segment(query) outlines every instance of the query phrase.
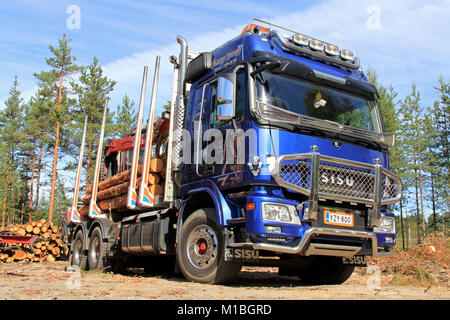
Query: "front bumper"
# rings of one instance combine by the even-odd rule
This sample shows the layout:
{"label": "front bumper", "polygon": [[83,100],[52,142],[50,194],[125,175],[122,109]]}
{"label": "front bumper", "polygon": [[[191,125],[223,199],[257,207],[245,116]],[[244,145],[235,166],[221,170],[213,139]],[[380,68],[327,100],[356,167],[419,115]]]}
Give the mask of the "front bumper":
{"label": "front bumper", "polygon": [[250,248],[254,250],[263,250],[283,254],[291,254],[308,256],[315,255],[336,256],[349,258],[354,256],[364,249],[362,245],[354,245],[318,242],[314,242],[314,239],[321,236],[333,236],[333,239],[338,240],[339,238],[344,239],[356,239],[365,241],[370,240],[371,248],[370,246],[372,256],[389,255],[389,252],[381,250],[379,255],[377,235],[375,233],[369,232],[328,228],[323,228],[313,227],[306,230],[298,244],[294,246],[281,245],[270,243],[232,243],[227,246],[231,248]]}

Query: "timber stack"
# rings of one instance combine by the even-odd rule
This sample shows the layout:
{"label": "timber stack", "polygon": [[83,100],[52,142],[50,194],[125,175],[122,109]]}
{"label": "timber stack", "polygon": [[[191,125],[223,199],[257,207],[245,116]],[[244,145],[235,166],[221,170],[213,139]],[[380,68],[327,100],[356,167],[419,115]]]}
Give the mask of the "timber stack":
{"label": "timber stack", "polygon": [[[131,169],[128,169],[106,179],[99,183],[97,197],[97,204],[100,209],[105,212],[114,211],[127,211],[127,195],[130,181]],[[164,190],[164,182],[166,171],[165,163],[162,159],[156,158],[152,158],[150,164],[148,182],[150,192],[155,196],[159,196],[163,194]],[[86,191],[86,195],[82,199],[83,205],[79,210],[81,215],[86,216],[89,211],[89,206],[92,194],[92,190],[89,186]],[[138,177],[136,187],[139,188],[141,180],[142,170],[142,163],[138,167]]]}
{"label": "timber stack", "polygon": [[68,248],[66,247],[61,239],[61,232],[60,227],[47,222],[44,218],[38,221],[33,221],[27,224],[9,226],[0,231],[7,232],[14,235],[32,236],[34,240],[31,247],[29,244],[17,243],[2,243],[0,249],[0,262],[9,263],[22,261],[25,262],[41,262],[48,261],[52,262],[56,260],[66,260],[68,253]]}

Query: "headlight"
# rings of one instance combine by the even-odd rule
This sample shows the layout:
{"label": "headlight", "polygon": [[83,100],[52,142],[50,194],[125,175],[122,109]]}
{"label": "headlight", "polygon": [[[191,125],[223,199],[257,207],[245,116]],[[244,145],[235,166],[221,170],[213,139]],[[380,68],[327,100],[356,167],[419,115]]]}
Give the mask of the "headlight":
{"label": "headlight", "polygon": [[275,222],[290,223],[301,224],[296,210],[294,206],[277,204],[275,203],[262,203],[262,216],[263,220],[268,221]]}
{"label": "headlight", "polygon": [[396,233],[395,222],[395,217],[390,217],[382,215],[379,227],[375,227],[374,230],[374,232],[379,233],[385,233],[394,234]]}

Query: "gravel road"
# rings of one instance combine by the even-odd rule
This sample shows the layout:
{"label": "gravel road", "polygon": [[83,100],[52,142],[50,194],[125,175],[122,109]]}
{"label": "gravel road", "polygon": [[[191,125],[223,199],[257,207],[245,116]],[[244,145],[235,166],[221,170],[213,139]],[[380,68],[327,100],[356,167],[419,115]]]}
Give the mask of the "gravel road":
{"label": "gravel road", "polygon": [[97,299],[104,300],[117,299],[121,300],[158,299],[170,300],[174,299],[191,300],[275,300],[279,299],[300,300],[334,299],[359,300],[389,300],[393,299],[406,300],[450,300],[450,287],[445,285],[422,286],[409,286],[387,285],[389,278],[383,275],[379,276],[375,273],[371,275],[363,275],[357,270],[347,282],[342,285],[334,286],[303,286],[296,277],[277,276],[275,268],[244,268],[241,272],[239,279],[234,283],[229,285],[211,285],[189,282],[180,276],[143,275],[142,270],[130,270],[129,274],[125,275],[106,273],[96,271],[82,272],[65,272],[67,262],[38,263],[25,264],[18,263],[6,264],[0,264],[0,293],[4,300],[29,300],[33,299],[46,300],[88,300]]}

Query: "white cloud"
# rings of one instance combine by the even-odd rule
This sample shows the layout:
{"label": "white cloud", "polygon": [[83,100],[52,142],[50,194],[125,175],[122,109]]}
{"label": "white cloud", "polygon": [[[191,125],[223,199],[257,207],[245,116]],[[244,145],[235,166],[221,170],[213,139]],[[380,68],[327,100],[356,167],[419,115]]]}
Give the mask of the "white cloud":
{"label": "white cloud", "polygon": [[[363,67],[371,66],[377,71],[381,82],[387,85],[391,83],[401,96],[407,94],[412,82],[416,82],[426,103],[430,103],[434,94],[432,87],[441,73],[447,76],[449,69],[448,55],[450,51],[448,18],[450,11],[450,1],[444,0],[436,1],[432,4],[419,1],[368,1],[332,0],[311,7],[305,10],[271,18],[271,22],[336,44],[354,51],[360,56]],[[114,101],[119,101],[126,92],[136,101],[138,101],[142,76],[143,66],[148,64],[150,89],[154,63],[156,55],[161,55],[161,67],[158,106],[170,99],[172,68],[168,61],[169,55],[179,55],[179,46],[173,38],[173,45],[163,47],[125,57],[105,65],[105,73],[118,82],[114,95]],[[204,33],[188,41],[190,50],[201,52],[211,50],[239,34],[244,26],[240,25],[218,32]],[[373,10],[366,10],[374,5],[378,8],[379,29],[368,28],[368,19],[373,19]],[[183,35],[182,29],[179,34]]]}

